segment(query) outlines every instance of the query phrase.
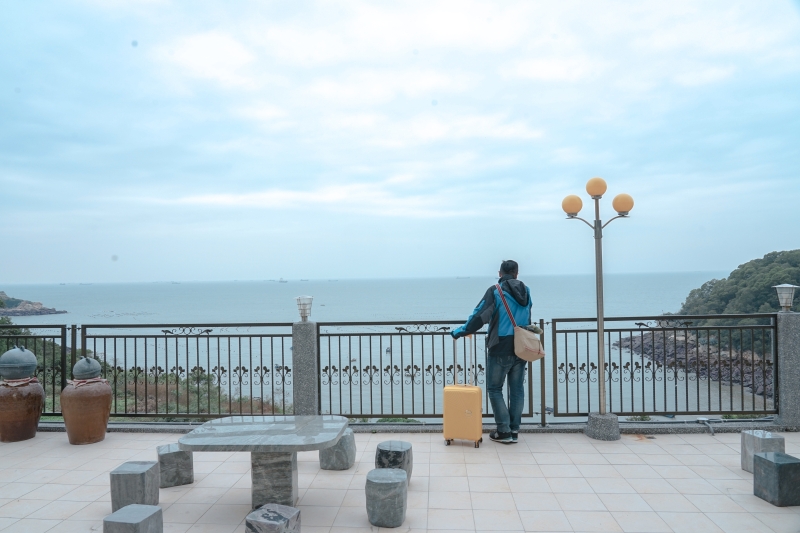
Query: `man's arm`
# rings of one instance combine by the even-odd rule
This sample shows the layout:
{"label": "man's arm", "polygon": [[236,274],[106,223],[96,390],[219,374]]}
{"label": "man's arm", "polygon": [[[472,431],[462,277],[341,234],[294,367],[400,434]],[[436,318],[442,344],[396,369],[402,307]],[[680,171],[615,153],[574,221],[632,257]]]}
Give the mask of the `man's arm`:
{"label": "man's arm", "polygon": [[458,338],[475,333],[483,327],[483,325],[489,322],[494,311],[495,306],[493,290],[493,287],[490,287],[467,320],[465,324],[452,331],[451,334],[454,338]]}

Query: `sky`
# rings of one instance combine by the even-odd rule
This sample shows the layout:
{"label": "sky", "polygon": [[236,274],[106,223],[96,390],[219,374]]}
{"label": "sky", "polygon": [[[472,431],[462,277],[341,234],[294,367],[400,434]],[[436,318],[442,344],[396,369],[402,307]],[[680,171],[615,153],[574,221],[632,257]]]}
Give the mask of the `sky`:
{"label": "sky", "polygon": [[600,204],[603,221],[615,216],[610,199],[625,191],[636,201],[630,217],[614,221],[604,232],[604,268],[607,273],[726,271],[774,250],[800,249],[800,3],[791,1],[623,2],[436,2],[193,2],[100,0],[14,3],[5,6],[0,26],[0,218],[6,259],[0,263],[0,282],[23,283],[442,277],[494,274],[503,258],[519,260],[522,275],[594,273],[593,230],[564,216],[560,203],[568,193],[583,196],[585,218],[594,218],[585,184],[590,177],[603,176],[609,188]]}

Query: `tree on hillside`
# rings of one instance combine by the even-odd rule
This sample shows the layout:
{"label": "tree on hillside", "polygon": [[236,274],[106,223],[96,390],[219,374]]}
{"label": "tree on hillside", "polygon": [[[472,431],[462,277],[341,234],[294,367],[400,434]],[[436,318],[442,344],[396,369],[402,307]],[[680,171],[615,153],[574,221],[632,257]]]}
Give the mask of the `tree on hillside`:
{"label": "tree on hillside", "polygon": [[[773,252],[739,266],[727,278],[710,280],[698,288],[691,291],[678,314],[685,315],[720,314],[769,313],[780,311],[777,295],[773,286],[785,283],[800,285],[800,249],[791,251]],[[796,297],[792,311],[800,311],[800,306]]]}

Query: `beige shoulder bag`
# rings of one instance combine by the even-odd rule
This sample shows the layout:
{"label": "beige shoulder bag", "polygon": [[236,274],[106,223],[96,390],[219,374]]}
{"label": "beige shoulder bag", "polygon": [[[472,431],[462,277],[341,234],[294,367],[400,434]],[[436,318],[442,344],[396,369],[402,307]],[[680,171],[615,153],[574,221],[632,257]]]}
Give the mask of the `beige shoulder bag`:
{"label": "beige shoulder bag", "polygon": [[514,350],[516,355],[523,360],[530,362],[538,360],[545,356],[545,352],[540,339],[538,335],[522,327],[518,327],[500,285],[495,284],[507,313],[514,328]]}

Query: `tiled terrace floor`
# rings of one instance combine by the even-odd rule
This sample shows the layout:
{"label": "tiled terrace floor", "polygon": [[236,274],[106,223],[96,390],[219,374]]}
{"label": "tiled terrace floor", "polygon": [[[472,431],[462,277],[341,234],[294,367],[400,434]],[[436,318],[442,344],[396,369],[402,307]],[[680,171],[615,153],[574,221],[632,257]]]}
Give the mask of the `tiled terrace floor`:
{"label": "tiled terrace floor", "polygon": [[[358,462],[349,472],[320,471],[316,452],[299,454],[300,507],[303,533],[372,532],[366,517],[364,493],[365,475],[372,467],[376,443],[398,437],[414,444],[414,468],[409,490],[409,507],[405,526],[391,531],[528,531],[721,532],[795,533],[800,531],[800,507],[776,508],[752,495],[752,475],[739,469],[739,434],[701,435],[625,436],[616,443],[595,442],[579,434],[522,435],[517,445],[498,445],[486,440],[479,450],[467,444],[445,447],[440,434],[357,434]],[[35,440],[0,445],[0,532],[55,533],[102,531],[102,518],[111,513],[108,472],[126,460],[156,460],[156,445],[177,441],[178,435],[160,434],[111,433],[103,442],[88,446],[69,446],[65,433],[39,433]],[[195,453],[196,480],[193,485],[160,490],[166,532],[219,533],[243,532],[250,499],[249,453]],[[800,456],[800,433],[787,433],[787,452]]]}

